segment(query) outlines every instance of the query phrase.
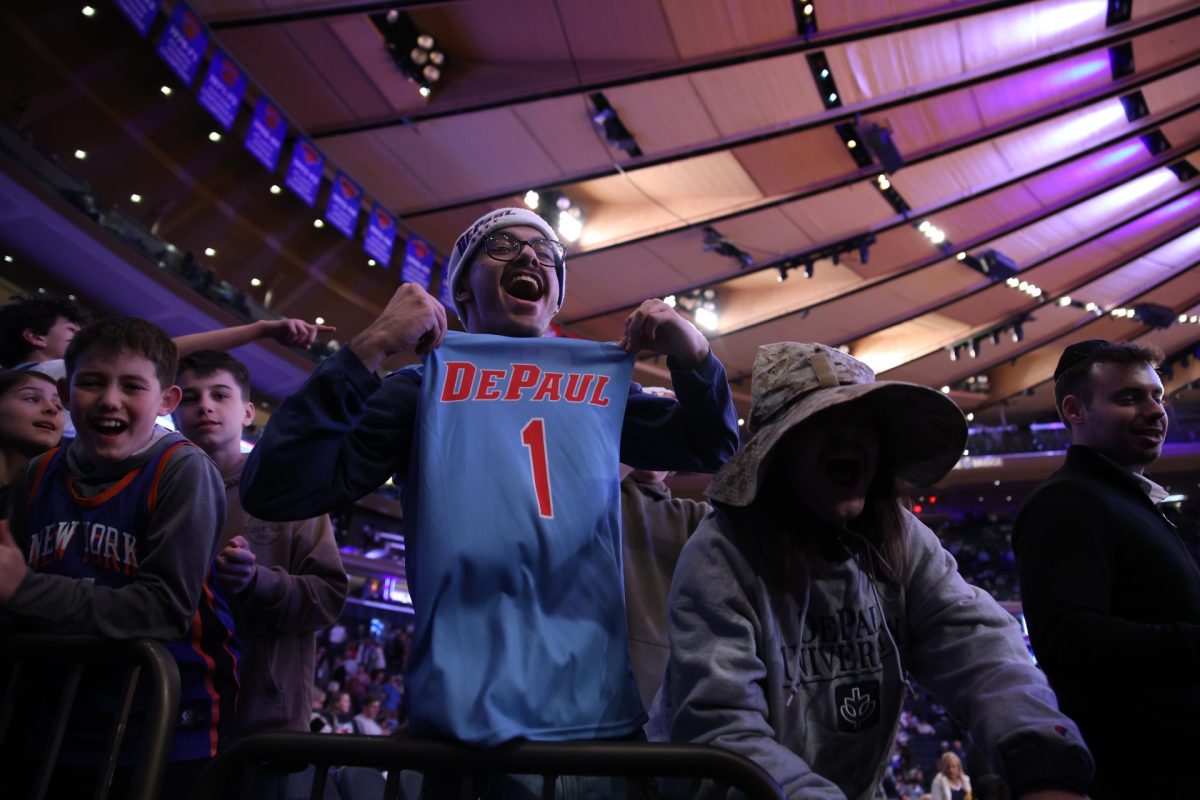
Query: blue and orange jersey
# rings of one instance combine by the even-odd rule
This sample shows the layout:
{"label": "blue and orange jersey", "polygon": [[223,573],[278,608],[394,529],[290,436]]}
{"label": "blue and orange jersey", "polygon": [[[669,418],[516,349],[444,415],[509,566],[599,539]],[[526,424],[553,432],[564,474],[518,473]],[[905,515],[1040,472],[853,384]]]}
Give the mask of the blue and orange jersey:
{"label": "blue and orange jersey", "polygon": [[[162,475],[176,449],[195,445],[180,440],[139,468],[130,471],[99,494],[87,498],[79,493],[68,470],[65,448],[48,452],[37,466],[26,500],[26,521],[30,536],[27,559],[31,571],[93,581],[97,586],[119,589],[139,581],[142,559],[154,556],[145,538],[156,509]],[[233,730],[236,709],[239,652],[231,610],[213,579],[209,563],[200,601],[184,638],[165,644],[177,663],[180,675],[180,701],[176,732],[168,758],[173,761],[211,758]],[[120,691],[119,675],[85,673],[62,752],[65,760],[86,764],[103,754]],[[137,722],[142,704],[140,697],[135,700],[122,762],[127,763],[136,752]],[[52,675],[43,677],[49,690]]]}

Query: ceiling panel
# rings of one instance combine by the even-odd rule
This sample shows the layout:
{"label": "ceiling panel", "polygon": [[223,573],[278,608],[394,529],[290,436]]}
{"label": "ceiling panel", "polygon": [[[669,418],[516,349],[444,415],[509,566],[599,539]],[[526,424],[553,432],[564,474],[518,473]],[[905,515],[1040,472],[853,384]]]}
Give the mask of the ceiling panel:
{"label": "ceiling panel", "polygon": [[709,114],[722,136],[790,123],[803,118],[824,113],[824,106],[819,96],[804,54],[796,54],[738,65],[733,67],[696,73],[691,76],[691,82],[705,104]]}
{"label": "ceiling panel", "polygon": [[803,233],[803,238],[798,240],[794,249],[802,250],[812,243],[833,242],[893,218],[895,213],[870,181],[859,181],[815,196],[781,205],[779,210]]}
{"label": "ceiling panel", "polygon": [[731,151],[766,196],[789,194],[845,174],[857,168],[839,137],[830,129],[805,131],[779,138],[738,147]]}
{"label": "ceiling panel", "polygon": [[962,72],[964,57],[960,49],[954,21],[939,24],[825,49],[825,54],[846,104],[909,90],[913,86],[934,82]]}
{"label": "ceiling panel", "polygon": [[1104,31],[1108,4],[1105,0],[1042,0],[1042,2],[1022,3],[1010,8],[958,20],[957,24],[963,56],[962,68],[969,71],[1028,54],[1042,54]]}
{"label": "ceiling panel", "polygon": [[[636,141],[643,152],[649,154],[659,153],[715,139],[720,133],[689,76],[684,75],[651,82],[614,87],[605,92],[606,97]],[[554,132],[554,127],[548,127],[548,132]],[[579,111],[584,110],[577,100]]]}

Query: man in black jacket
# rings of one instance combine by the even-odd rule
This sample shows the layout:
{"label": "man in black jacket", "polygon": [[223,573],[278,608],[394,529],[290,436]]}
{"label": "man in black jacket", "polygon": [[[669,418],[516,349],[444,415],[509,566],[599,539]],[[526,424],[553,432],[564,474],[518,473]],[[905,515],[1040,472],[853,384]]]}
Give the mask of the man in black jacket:
{"label": "man in black jacket", "polygon": [[1098,764],[1093,798],[1173,798],[1196,797],[1187,766],[1200,750],[1200,571],[1174,527],[1157,507],[1168,493],[1142,474],[1160,455],[1167,427],[1162,384],[1155,369],[1162,356],[1154,349],[1090,339],[1066,348],[1055,371],[1056,406],[1073,439],[1064,466],[1029,496],[1018,517],[1013,536],[1024,605],[1034,649],[1059,698],[1062,710],[1076,720]]}

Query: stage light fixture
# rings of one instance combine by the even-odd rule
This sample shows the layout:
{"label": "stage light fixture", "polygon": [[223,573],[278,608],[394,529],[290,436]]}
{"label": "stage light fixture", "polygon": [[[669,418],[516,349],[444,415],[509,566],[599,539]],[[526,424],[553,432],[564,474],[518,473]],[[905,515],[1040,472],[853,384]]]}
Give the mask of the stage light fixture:
{"label": "stage light fixture", "polygon": [[727,237],[721,234],[711,226],[704,226],[703,231],[703,249],[707,252],[715,252],[720,255],[731,258],[737,262],[740,268],[748,268],[754,265],[753,257]]}
{"label": "stage light fixture", "polygon": [[895,143],[890,129],[872,121],[865,121],[857,124],[857,137],[865,146],[868,152],[879,162],[885,173],[893,174],[905,166],[905,159]]}
{"label": "stage light fixture", "polygon": [[250,280],[250,285],[256,288],[260,286],[262,282],[259,278],[255,277]]}
{"label": "stage light fixture", "polygon": [[1148,115],[1149,111],[1147,103],[1141,91],[1139,90],[1119,98],[1121,105],[1124,110],[1127,121],[1132,122]]}
{"label": "stage light fixture", "polygon": [[536,191],[531,189],[525,195],[523,201],[528,208],[534,210],[538,207],[540,199],[539,195]]}
{"label": "stage light fixture", "polygon": [[433,85],[439,82],[443,76],[446,57],[444,51],[436,48],[436,39],[428,32],[419,30],[410,15],[397,9],[392,9],[384,13],[371,14],[367,16],[383,36],[385,48],[400,71],[413,83],[417,84],[419,94],[424,98],[431,97]]}
{"label": "stage light fixture", "polygon": [[624,124],[615,108],[614,109],[602,91],[589,93],[589,99],[594,110],[592,118],[593,122],[599,129],[608,143],[622,150],[630,157],[639,157],[643,154],[633,135]]}

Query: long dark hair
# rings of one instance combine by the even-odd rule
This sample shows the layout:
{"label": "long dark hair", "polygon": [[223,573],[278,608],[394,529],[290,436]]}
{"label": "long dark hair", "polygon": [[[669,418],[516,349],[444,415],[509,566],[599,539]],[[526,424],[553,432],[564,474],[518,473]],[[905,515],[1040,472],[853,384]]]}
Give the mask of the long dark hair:
{"label": "long dark hair", "polygon": [[900,586],[906,582],[911,564],[907,543],[904,509],[908,506],[909,487],[898,478],[881,437],[879,462],[868,490],[864,509],[859,516],[842,526],[818,518],[799,505],[789,494],[774,463],[768,465],[768,473],[755,501],[745,508],[722,507],[748,542],[756,542],[761,561],[759,568],[769,582],[784,590],[793,591],[805,574],[805,563],[823,557],[831,548],[847,550],[879,582]]}

